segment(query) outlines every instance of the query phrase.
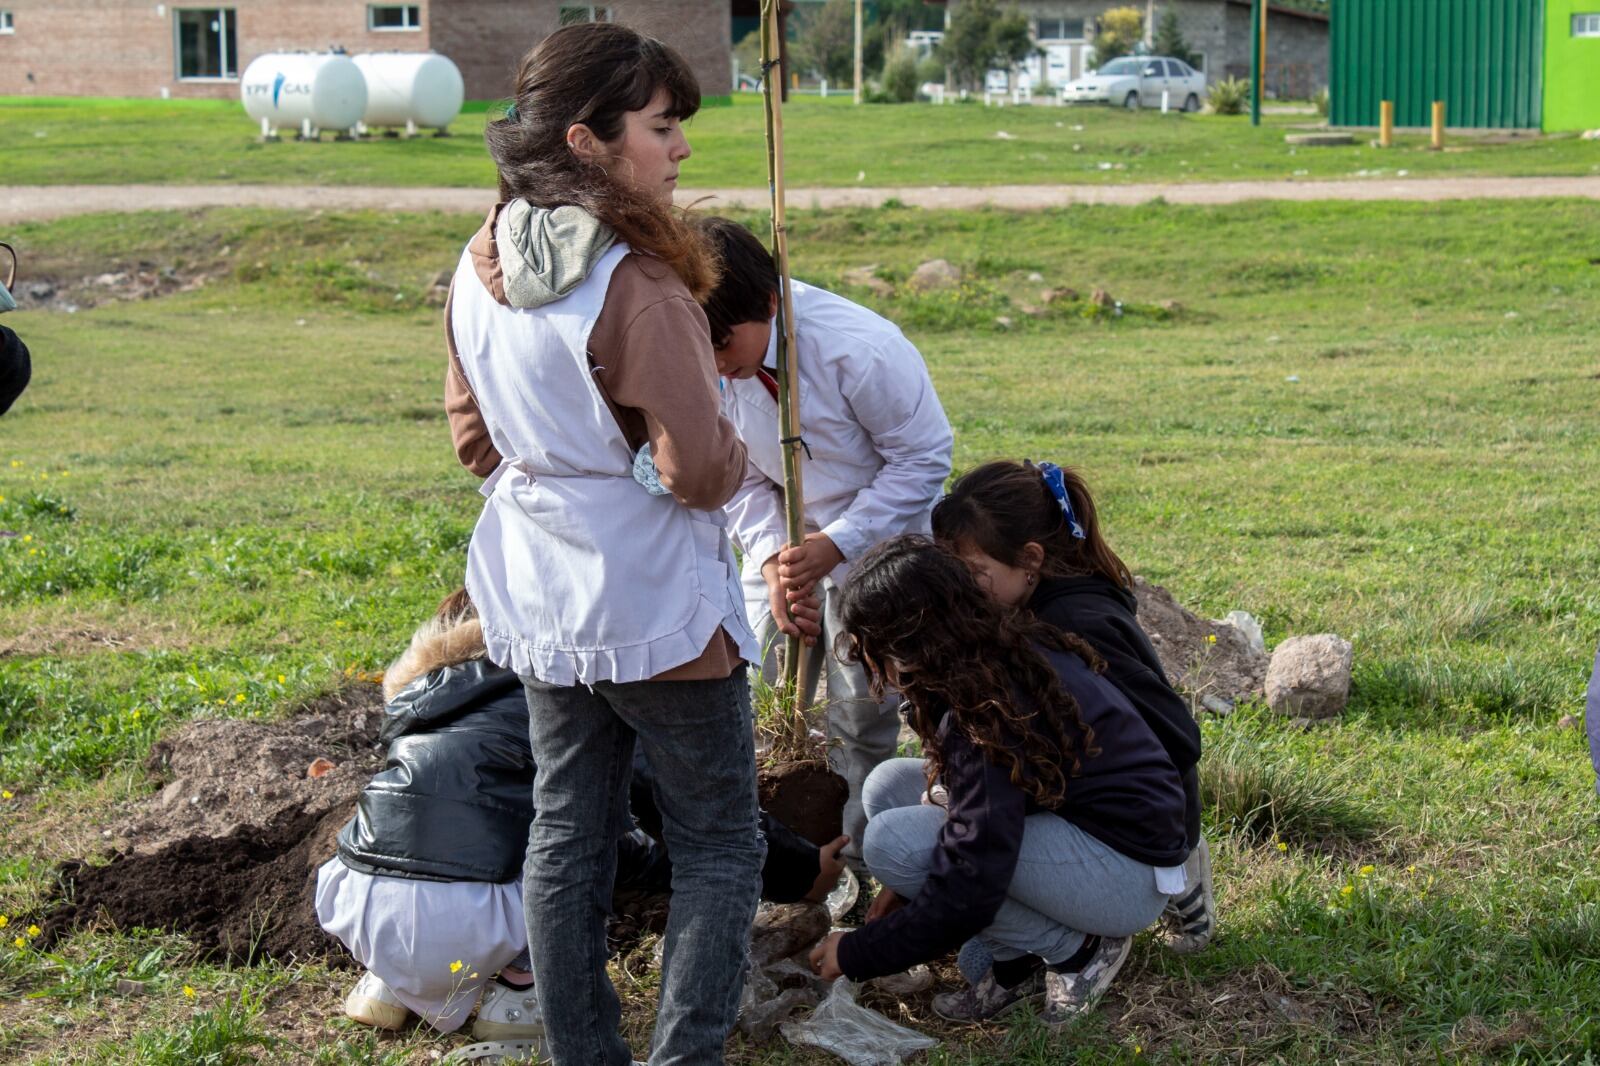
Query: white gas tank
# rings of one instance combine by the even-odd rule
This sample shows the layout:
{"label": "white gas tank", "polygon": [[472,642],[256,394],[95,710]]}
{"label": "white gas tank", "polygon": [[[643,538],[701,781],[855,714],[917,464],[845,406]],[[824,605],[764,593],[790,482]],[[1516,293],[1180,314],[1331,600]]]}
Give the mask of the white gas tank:
{"label": "white gas tank", "polygon": [[340,130],[352,129],[361,120],[367,106],[368,90],[366,81],[357,65],[347,55],[327,53],[267,53],[250,62],[241,79],[241,99],[249,116],[274,128],[299,126],[308,121],[312,127]]}
{"label": "white gas tank", "polygon": [[368,127],[402,127],[412,124],[418,127],[445,129],[460,112],[464,99],[464,83],[458,68],[448,57],[435,53],[388,52],[357,55],[353,61],[366,79],[367,102],[363,120]]}

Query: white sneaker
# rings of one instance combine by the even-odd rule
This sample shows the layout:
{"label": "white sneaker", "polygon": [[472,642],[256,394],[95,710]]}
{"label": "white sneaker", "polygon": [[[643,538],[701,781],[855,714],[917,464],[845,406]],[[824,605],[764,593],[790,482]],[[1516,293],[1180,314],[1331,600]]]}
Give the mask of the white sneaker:
{"label": "white sneaker", "polygon": [[497,980],[491,980],[485,988],[471,1033],[476,1039],[487,1041],[524,1040],[544,1035],[545,1029],[535,987],[531,986],[522,990],[513,989]]}
{"label": "white sneaker", "polygon": [[347,995],[344,1005],[344,1013],[355,1022],[381,1029],[396,1030],[403,1028],[411,1016],[410,1010],[401,1002],[381,979],[371,972],[365,972]]}

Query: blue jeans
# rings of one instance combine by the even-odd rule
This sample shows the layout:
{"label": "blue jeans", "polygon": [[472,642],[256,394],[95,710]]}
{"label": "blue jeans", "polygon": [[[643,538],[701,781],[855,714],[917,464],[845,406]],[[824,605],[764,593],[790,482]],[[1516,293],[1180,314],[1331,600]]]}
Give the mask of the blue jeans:
{"label": "blue jeans", "polygon": [[[1157,889],[1155,868],[1117,852],[1053,813],[1039,813],[1026,818],[1020,857],[1005,899],[991,925],[976,937],[992,959],[1008,960],[1032,953],[1051,963],[1065,961],[1083,944],[1084,935],[1127,936],[1146,928],[1159,917],[1169,898]],[[904,898],[913,898],[921,891],[945,816],[943,808],[920,803],[926,784],[922,759],[896,758],[879,766],[867,779],[864,795],[868,823],[864,856],[872,876]]]}
{"label": "blue jeans", "polygon": [[714,681],[642,682],[563,687],[525,679],[530,711],[530,738],[535,766],[534,805],[525,873],[525,904],[531,960],[546,1025],[546,1049],[559,1066],[628,1066],[632,1055],[619,1034],[620,1004],[606,972],[605,926],[615,872],[617,839],[628,826],[628,790],[635,737],[655,772],[656,800],[663,817],[663,836],[673,858],[673,891],[666,934],[659,1006],[650,1062],[655,1066],[702,1066],[722,1062],[725,1040],[735,1021],[748,933],[756,906],[765,846],[759,834],[749,691],[743,667],[728,678]]}

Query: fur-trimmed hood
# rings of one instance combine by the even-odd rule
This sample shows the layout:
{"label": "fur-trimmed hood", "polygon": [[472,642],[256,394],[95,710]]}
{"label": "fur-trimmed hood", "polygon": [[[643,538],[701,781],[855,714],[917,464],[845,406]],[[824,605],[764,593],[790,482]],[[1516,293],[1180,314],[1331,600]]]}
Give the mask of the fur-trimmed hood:
{"label": "fur-trimmed hood", "polygon": [[386,701],[392,701],[405,687],[418,678],[439,669],[484,658],[486,651],[480,622],[475,616],[448,622],[438,619],[432,619],[419,628],[413,636],[409,647],[389,666],[384,675],[383,690]]}

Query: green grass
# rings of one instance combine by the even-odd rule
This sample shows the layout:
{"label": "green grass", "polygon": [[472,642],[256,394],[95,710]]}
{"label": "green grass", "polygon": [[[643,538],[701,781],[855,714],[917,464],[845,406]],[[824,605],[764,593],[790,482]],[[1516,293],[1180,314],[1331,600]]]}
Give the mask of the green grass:
{"label": "green grass", "polygon": [[[1333,630],[1355,643],[1355,686],[1347,717],[1306,731],[1253,707],[1203,724],[1223,934],[1206,954],[1179,960],[1143,938],[1107,1005],[1059,1038],[1027,1018],[982,1030],[935,1027],[923,1004],[913,1021],[946,1039],[929,1063],[1507,1060],[1580,1063],[1600,1051],[1600,829],[1582,732],[1557,726],[1580,702],[1599,631],[1600,362],[1592,316],[1600,294],[1600,221],[1587,203],[1258,204],[1221,208],[1077,208],[1024,215],[886,210],[794,214],[792,239],[798,275],[833,286],[848,268],[874,261],[892,279],[939,255],[968,269],[968,284],[934,300],[852,294],[898,319],[925,353],[956,430],[956,469],[996,456],[1050,456],[1085,469],[1113,544],[1137,570],[1212,618],[1239,607],[1261,616],[1269,638]],[[66,277],[150,262],[215,273],[199,292],[78,312],[8,315],[36,352],[35,386],[0,424],[0,528],[28,536],[1,539],[0,687],[0,900],[0,1059],[22,1062],[420,1061],[455,1042],[418,1034],[377,1038],[332,1021],[345,977],[314,968],[224,970],[196,964],[179,936],[79,934],[47,954],[7,946],[36,913],[65,840],[89,841],[108,804],[147,794],[139,760],[160,733],[197,714],[274,716],[387,661],[458,576],[480,498],[451,455],[441,409],[439,316],[420,302],[427,279],[452,263],[474,219],[217,211],[72,219],[23,227],[14,235],[30,264]],[[1034,317],[1020,308],[1043,287],[1106,288],[1130,306],[1182,305],[1159,314],[1088,320],[1071,305]],[[781,1046],[736,1050],[735,1062],[787,1064],[825,1061]],[[646,1030],[648,980],[629,990],[629,1031]],[[143,1000],[115,996],[113,979],[136,973],[151,986]]]}
{"label": "green grass", "polygon": [[[1246,118],[1047,106],[988,108],[977,105],[852,105],[846,100],[796,96],[785,110],[786,176],[790,186],[1047,184],[1200,181],[1414,175],[1585,175],[1600,172],[1600,145],[1571,136],[1529,137],[1501,144],[1460,137],[1443,153],[1429,151],[1422,135],[1401,135],[1392,150],[1373,149],[1362,134],[1352,147],[1294,149],[1282,137],[1313,118],[1299,115],[1269,115],[1254,129]],[[334,143],[257,143],[254,128],[236,101],[198,100],[171,101],[4,97],[0,99],[0,145],[5,145],[5,184],[246,183],[493,187],[494,174],[481,137],[484,122],[499,109],[472,108],[453,123],[452,137]],[[731,106],[708,107],[692,120],[688,132],[695,154],[681,170],[684,188],[761,187],[767,184],[760,106],[754,94],[736,94]]]}

